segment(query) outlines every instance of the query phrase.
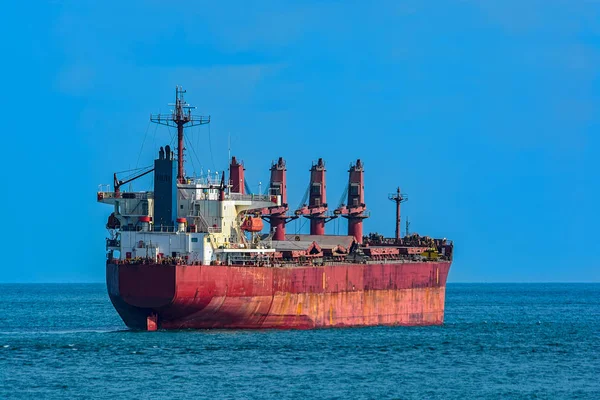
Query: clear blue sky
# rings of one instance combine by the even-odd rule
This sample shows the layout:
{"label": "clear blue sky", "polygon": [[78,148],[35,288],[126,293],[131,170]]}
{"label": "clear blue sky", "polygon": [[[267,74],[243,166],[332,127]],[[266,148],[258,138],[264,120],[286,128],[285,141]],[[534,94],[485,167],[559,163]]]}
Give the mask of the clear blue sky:
{"label": "clear blue sky", "polygon": [[[186,86],[188,101],[213,118],[210,133],[205,127],[188,135],[199,156],[188,172],[226,168],[228,132],[232,139],[232,153],[245,162],[250,186],[267,181],[270,161],[281,155],[288,160],[290,204],[297,205],[306,189],[310,162],[321,156],[327,161],[329,203],[337,203],[345,184],[348,164],[360,156],[366,167],[366,203],[373,213],[364,230],[394,234],[394,208],[387,196],[398,184],[410,198],[403,209],[416,233],[453,238],[457,252],[450,282],[600,281],[598,231],[600,91],[600,3],[579,1],[398,1],[364,2],[344,1],[256,2],[180,2],[175,6],[152,1],[90,2],[56,0],[45,2],[13,2],[3,6],[1,21],[3,140],[1,177],[4,184],[0,204],[4,217],[2,282],[101,282],[104,278],[104,226],[111,209],[94,201],[98,183],[110,183],[112,172],[152,163],[157,147],[171,141],[169,130],[148,125],[149,112],[167,111],[177,84]],[[148,179],[139,181],[133,189],[148,190]]]}

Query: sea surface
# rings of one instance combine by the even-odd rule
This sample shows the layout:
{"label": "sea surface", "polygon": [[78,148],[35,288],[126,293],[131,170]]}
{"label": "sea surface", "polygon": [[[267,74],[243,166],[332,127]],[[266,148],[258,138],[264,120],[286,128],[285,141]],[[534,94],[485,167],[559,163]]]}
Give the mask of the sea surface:
{"label": "sea surface", "polygon": [[498,398],[600,399],[600,284],[448,284],[445,325],[437,327],[388,327],[329,329],[306,331],[215,331],[135,332],[127,330],[112,307],[103,284],[0,284],[0,399],[188,399],[281,399],[294,398],[317,399],[443,399]]}

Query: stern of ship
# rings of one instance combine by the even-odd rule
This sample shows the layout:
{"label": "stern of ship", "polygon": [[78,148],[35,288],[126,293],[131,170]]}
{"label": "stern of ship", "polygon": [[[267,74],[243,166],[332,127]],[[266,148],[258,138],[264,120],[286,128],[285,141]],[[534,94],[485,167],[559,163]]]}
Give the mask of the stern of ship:
{"label": "stern of ship", "polygon": [[108,294],[113,305],[127,327],[137,330],[155,330],[157,326],[157,310],[169,306],[175,297],[176,287],[176,265],[153,265],[119,264],[108,263],[106,267],[106,277]]}

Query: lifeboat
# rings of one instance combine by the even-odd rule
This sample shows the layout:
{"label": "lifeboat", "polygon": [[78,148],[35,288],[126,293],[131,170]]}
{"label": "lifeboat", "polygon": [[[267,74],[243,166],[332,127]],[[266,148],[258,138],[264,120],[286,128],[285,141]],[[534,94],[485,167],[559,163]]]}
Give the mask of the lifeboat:
{"label": "lifeboat", "polygon": [[263,227],[263,222],[261,218],[260,218],[255,217],[249,216],[244,219],[244,220],[241,226],[241,229],[245,231],[252,232],[258,232],[262,231]]}

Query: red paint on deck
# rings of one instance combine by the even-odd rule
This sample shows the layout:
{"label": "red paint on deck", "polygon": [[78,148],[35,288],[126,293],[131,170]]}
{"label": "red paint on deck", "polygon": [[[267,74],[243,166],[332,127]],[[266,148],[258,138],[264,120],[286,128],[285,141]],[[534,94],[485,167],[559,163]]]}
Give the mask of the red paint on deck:
{"label": "red paint on deck", "polygon": [[281,267],[154,265],[107,265],[107,281],[111,300],[127,325],[136,329],[150,329],[149,316],[156,315],[157,328],[164,329],[201,328],[262,328],[303,329],[324,327],[386,325],[434,325],[443,323],[446,279],[450,265],[449,261],[387,264],[347,264],[331,266]]}

